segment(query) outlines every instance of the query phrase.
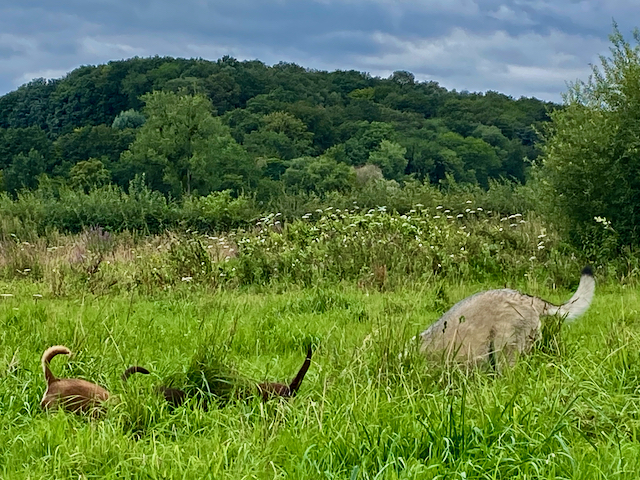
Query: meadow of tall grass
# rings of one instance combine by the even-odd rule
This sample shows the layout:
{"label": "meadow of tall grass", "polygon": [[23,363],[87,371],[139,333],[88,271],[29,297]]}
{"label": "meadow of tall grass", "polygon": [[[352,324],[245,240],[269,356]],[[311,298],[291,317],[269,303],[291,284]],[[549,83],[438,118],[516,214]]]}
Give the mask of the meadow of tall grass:
{"label": "meadow of tall grass", "polygon": [[[411,339],[459,299],[483,289],[508,286],[560,303],[571,295],[586,257],[563,243],[557,232],[533,213],[497,214],[462,196],[448,204],[416,205],[402,213],[381,208],[319,208],[283,222],[277,214],[260,217],[255,224],[215,234],[192,230],[170,231],[151,236],[92,227],[75,234],[5,235],[0,249],[0,478],[339,478],[360,479],[457,478],[508,479],[514,478],[635,479],[639,470],[640,300],[637,295],[637,269],[632,256],[594,265],[598,281],[594,304],[584,317],[560,329],[551,322],[545,326],[543,340],[533,354],[497,375],[461,371],[429,362],[412,350],[400,360]],[[183,384],[209,367],[245,385],[264,380],[288,380],[298,370],[309,343],[315,348],[312,365],[297,397],[288,402],[235,398],[215,400],[205,412],[195,399],[171,411],[153,388],[169,380]],[[39,362],[45,347],[62,343],[75,352],[73,358],[56,357],[51,366],[58,376],[77,376],[98,382],[118,397],[100,419],[90,419],[60,412],[44,413],[38,405],[45,386]],[[119,378],[124,369],[136,363],[152,370],[152,376],[134,376],[124,385]]]}

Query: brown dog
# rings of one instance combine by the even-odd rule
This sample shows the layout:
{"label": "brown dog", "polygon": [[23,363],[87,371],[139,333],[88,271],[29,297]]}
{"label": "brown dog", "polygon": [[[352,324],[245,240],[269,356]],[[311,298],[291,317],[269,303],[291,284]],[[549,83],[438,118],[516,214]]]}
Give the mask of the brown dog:
{"label": "brown dog", "polygon": [[[264,402],[272,398],[292,398],[298,391],[311,363],[312,351],[312,347],[308,346],[307,355],[302,366],[290,384],[286,384],[274,382],[265,382],[257,385],[257,389]],[[187,400],[187,393],[180,389],[160,385],[157,389],[173,409],[181,405]],[[131,374],[138,373],[147,374],[151,373],[146,368],[138,366],[132,366],[127,369],[122,376],[124,382]],[[208,403],[205,398],[202,404],[203,408],[208,409]]]}
{"label": "brown dog", "polygon": [[49,365],[52,358],[59,354],[71,355],[71,352],[67,347],[58,345],[48,348],[44,353],[41,361],[47,387],[40,404],[43,409],[47,410],[60,408],[77,413],[95,413],[100,406],[109,398],[109,392],[98,385],[85,380],[79,379],[56,378],[50,370]]}

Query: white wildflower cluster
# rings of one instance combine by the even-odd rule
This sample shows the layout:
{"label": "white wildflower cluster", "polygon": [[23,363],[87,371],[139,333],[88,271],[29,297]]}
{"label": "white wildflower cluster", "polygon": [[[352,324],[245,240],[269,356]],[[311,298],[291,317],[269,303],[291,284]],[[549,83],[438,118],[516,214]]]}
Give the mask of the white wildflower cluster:
{"label": "white wildflower cluster", "polygon": [[[423,275],[430,271],[450,271],[462,268],[470,261],[482,264],[487,261],[504,262],[532,262],[547,258],[546,232],[536,222],[528,223],[520,213],[502,217],[467,200],[458,206],[416,204],[405,212],[399,213],[386,206],[360,209],[357,205],[346,209],[331,206],[310,211],[296,219],[284,221],[281,212],[259,218],[254,229],[236,231],[235,237],[228,233],[225,238],[209,237],[213,245],[237,249],[237,254],[250,267],[238,270],[256,272],[268,281],[275,275],[295,281],[303,278],[306,282],[315,275],[333,275],[337,278],[359,278],[375,265],[386,265],[391,273],[395,267],[405,275],[414,272]],[[242,275],[231,268],[234,264],[230,264],[228,268],[222,268],[221,275]]]}
{"label": "white wildflower cluster", "polygon": [[604,229],[612,229],[611,225],[611,221],[607,220],[607,218],[605,217],[595,216],[594,219],[596,222],[602,224],[602,225]]}

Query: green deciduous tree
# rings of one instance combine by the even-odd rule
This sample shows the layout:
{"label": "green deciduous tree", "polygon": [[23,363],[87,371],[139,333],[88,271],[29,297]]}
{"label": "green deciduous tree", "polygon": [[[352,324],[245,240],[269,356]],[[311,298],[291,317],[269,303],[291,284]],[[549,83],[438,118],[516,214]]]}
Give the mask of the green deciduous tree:
{"label": "green deciduous tree", "polygon": [[383,122],[368,122],[364,121],[357,124],[357,132],[346,141],[342,149],[336,151],[335,158],[340,161],[356,166],[361,166],[368,162],[370,153],[378,149],[383,140],[393,140],[395,133],[393,126],[391,124]]}
{"label": "green deciduous tree", "polygon": [[40,129],[45,130],[48,126],[48,119],[54,109],[54,104],[51,100],[51,96],[60,82],[60,80],[49,80],[42,78],[38,78],[20,87],[16,90],[4,96],[0,97],[0,127],[9,128],[23,128],[31,126],[36,126]]}
{"label": "green deciduous tree", "polygon": [[579,81],[571,85],[565,96],[566,107],[551,114],[552,122],[546,132],[543,161],[542,176],[552,190],[549,197],[555,207],[565,214],[564,220],[570,227],[575,239],[580,242],[593,237],[594,231],[603,231],[603,225],[594,222],[594,217],[605,217],[624,243],[639,243],[640,213],[640,31],[634,30],[632,46],[615,26],[611,37],[610,57],[601,57],[601,67],[594,66],[592,74],[587,81]]}
{"label": "green deciduous tree", "polygon": [[354,169],[346,164],[337,162],[333,159],[325,156],[319,157],[303,157],[292,160],[290,166],[282,175],[283,182],[290,188],[294,190],[319,193],[320,194],[332,191],[348,191],[352,189],[355,184],[356,176]]}
{"label": "green deciduous tree", "polygon": [[239,106],[241,89],[234,76],[234,69],[227,67],[222,71],[211,75],[204,80],[204,87],[215,108],[217,109],[219,115],[227,111]]}
{"label": "green deciduous tree", "polygon": [[382,140],[378,148],[369,154],[369,163],[378,166],[386,179],[400,180],[404,175],[408,162],[405,156],[407,149],[396,143],[386,140]]}
{"label": "green deciduous tree", "polygon": [[457,133],[449,132],[438,136],[438,143],[454,152],[463,162],[465,173],[461,178],[456,178],[456,180],[473,182],[477,182],[487,189],[489,182],[489,178],[494,177],[500,172],[501,163],[495,149],[490,145],[481,139],[472,137],[463,137]]}
{"label": "green deciduous tree", "polygon": [[[119,161],[120,156],[129,146],[135,138],[135,131],[130,129],[120,130],[103,125],[76,128],[67,134],[59,136],[54,143],[54,148],[57,166],[55,171],[64,176],[76,163],[93,158],[100,158],[109,169]],[[120,185],[127,185],[129,178]]]}
{"label": "green deciduous tree", "polygon": [[10,128],[4,129],[0,128],[0,168],[4,168],[10,165],[14,156],[21,153],[27,155],[33,149],[41,153],[48,161],[46,166],[50,166],[51,162],[50,153],[52,149],[52,143],[47,137],[46,132],[38,127],[28,127],[24,128]]}
{"label": "green deciduous tree", "polygon": [[145,123],[145,118],[143,114],[133,109],[129,109],[118,114],[114,120],[112,124],[113,129],[121,130],[129,128],[137,128],[141,126]]}
{"label": "green deciduous tree", "polygon": [[313,133],[308,132],[303,122],[289,113],[279,111],[265,115],[261,120],[261,125],[259,129],[245,136],[244,145],[250,153],[259,156],[277,157],[286,160],[310,154],[312,150]]}
{"label": "green deciduous tree", "polygon": [[109,183],[111,179],[111,174],[105,167],[104,163],[100,159],[90,158],[90,159],[76,163],[70,170],[69,175],[69,183],[74,188],[80,189],[87,192],[93,188],[99,187]]}
{"label": "green deciduous tree", "polygon": [[14,193],[24,188],[33,189],[38,186],[38,176],[46,171],[46,161],[43,155],[39,151],[32,149],[28,154],[20,153],[14,156],[10,166],[3,170],[4,184],[4,190]]}
{"label": "green deciduous tree", "polygon": [[381,180],[383,180],[384,177],[381,170],[377,165],[367,164],[362,166],[355,169],[356,177],[356,184],[361,187],[366,186],[367,184]]}
{"label": "green deciduous tree", "polygon": [[257,169],[244,150],[231,136],[228,127],[222,124],[219,118],[213,116],[211,102],[205,96],[168,92],[153,92],[142,97],[146,104],[144,111],[147,121],[138,131],[136,138],[129,150],[122,154],[122,163],[128,166],[132,173],[145,173],[146,178],[152,188],[177,196],[194,193],[203,194],[218,190],[227,189],[238,191],[250,185],[257,174]]}

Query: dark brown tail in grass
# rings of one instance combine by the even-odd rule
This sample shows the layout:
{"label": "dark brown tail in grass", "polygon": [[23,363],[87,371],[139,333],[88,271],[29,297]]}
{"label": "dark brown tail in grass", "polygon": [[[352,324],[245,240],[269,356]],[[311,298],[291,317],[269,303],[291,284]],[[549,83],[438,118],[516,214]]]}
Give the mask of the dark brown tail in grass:
{"label": "dark brown tail in grass", "polygon": [[44,376],[47,384],[47,388],[40,403],[41,407],[46,410],[61,408],[78,413],[82,413],[97,412],[99,407],[109,398],[109,392],[98,385],[81,379],[74,379],[56,378],[51,371],[49,365],[51,360],[57,355],[61,354],[70,355],[70,351],[67,347],[58,345],[48,348],[44,353],[41,360]]}
{"label": "dark brown tail in grass", "polygon": [[147,375],[151,373],[145,368],[140,366],[132,366],[128,368],[127,368],[123,374],[122,374],[121,378],[123,382],[126,382],[127,380],[132,374],[139,373]]}
{"label": "dark brown tail in grass", "polygon": [[280,383],[268,382],[258,384],[258,390],[264,401],[274,397],[289,398],[295,396],[311,364],[312,351],[312,347],[308,346],[307,355],[302,366],[290,384],[288,385]]}

